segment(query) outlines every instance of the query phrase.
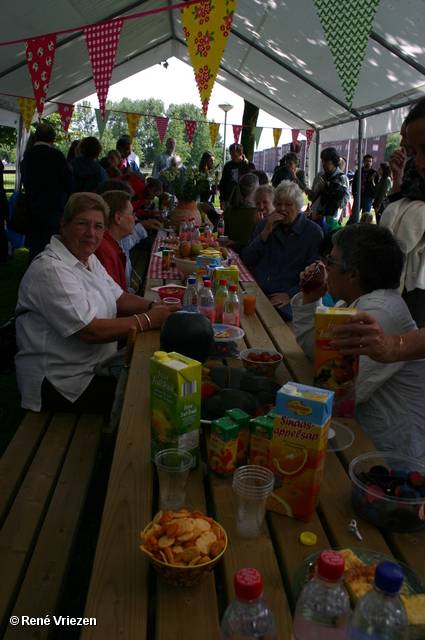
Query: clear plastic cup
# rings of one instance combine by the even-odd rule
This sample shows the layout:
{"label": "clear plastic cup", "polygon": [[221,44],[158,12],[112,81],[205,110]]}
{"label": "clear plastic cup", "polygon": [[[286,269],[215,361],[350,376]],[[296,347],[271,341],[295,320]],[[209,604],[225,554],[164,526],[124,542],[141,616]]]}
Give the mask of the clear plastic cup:
{"label": "clear plastic cup", "polygon": [[180,304],[180,300],[177,298],[171,297],[167,297],[162,300],[163,304],[172,305]]}
{"label": "clear plastic cup", "polygon": [[249,539],[258,537],[262,532],[265,516],[268,497],[271,495],[274,487],[274,474],[266,468],[256,465],[246,465],[236,469],[233,479],[233,489],[236,495],[236,519],[237,532],[240,537]]}
{"label": "clear plastic cup", "polygon": [[244,292],[243,297],[243,303],[244,315],[253,315],[255,312],[256,301],[257,297],[257,293],[252,293]]}
{"label": "clear plastic cup", "polygon": [[185,506],[185,501],[187,482],[190,470],[193,464],[193,457],[189,452],[176,449],[165,449],[155,454],[155,463],[157,468],[159,480],[160,502],[160,509],[165,511],[170,509],[174,511],[181,509]]}

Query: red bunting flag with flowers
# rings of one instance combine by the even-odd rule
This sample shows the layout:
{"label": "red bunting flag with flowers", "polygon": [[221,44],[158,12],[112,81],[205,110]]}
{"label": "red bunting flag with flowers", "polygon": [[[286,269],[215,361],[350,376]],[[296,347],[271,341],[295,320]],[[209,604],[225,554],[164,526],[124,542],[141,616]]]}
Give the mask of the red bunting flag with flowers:
{"label": "red bunting flag with flowers", "polygon": [[280,128],[273,128],[273,136],[275,148],[276,150],[281,136],[282,129]]}
{"label": "red bunting flag with flowers", "polygon": [[236,0],[200,0],[199,3],[181,9],[181,19],[189,53],[195,75],[195,79],[201,99],[203,114],[207,115],[209,100],[230,31],[236,7]]}
{"label": "red bunting flag with flowers", "polygon": [[141,116],[141,114],[126,112],[126,116],[130,137],[131,141],[133,141]]}
{"label": "red bunting flag with flowers", "polygon": [[314,134],[314,129],[309,129],[307,130],[306,131],[307,149],[308,150],[313,136]]}
{"label": "red bunting flag with flowers", "polygon": [[62,103],[58,103],[58,112],[60,116],[64,131],[67,132],[72,118],[74,108],[73,104]]}
{"label": "red bunting flag with flowers", "polygon": [[233,131],[235,145],[239,143],[239,139],[242,128],[242,125],[232,125]]}
{"label": "red bunting flag with flowers", "polygon": [[298,137],[300,130],[298,129],[294,129],[291,131],[292,135],[292,140],[293,150],[295,151]]}
{"label": "red bunting flag with flowers", "polygon": [[84,31],[88,51],[92,67],[93,75],[101,113],[103,121],[105,114],[105,106],[107,99],[119,38],[124,20],[115,20],[106,23],[102,23],[94,26],[85,28]]}
{"label": "red bunting flag with flowers", "polygon": [[155,116],[155,118],[161,143],[162,144],[163,142],[167,127],[168,126],[169,118]]}
{"label": "red bunting flag with flowers", "polygon": [[191,145],[194,133],[196,128],[197,122],[193,120],[184,120],[185,124],[187,137],[188,139],[189,145]]}
{"label": "red bunting flag with flowers", "polygon": [[44,109],[44,104],[46,100],[53,66],[56,43],[56,35],[48,36],[39,37],[26,41],[26,56],[36,102],[36,107],[40,118]]}
{"label": "red bunting flag with flowers", "polygon": [[32,121],[36,106],[36,102],[35,99],[23,97],[17,97],[18,102],[27,132],[29,132],[31,123]]}
{"label": "red bunting flag with flowers", "polygon": [[216,140],[218,135],[219,129],[219,123],[209,123],[209,128],[211,143],[212,149],[214,148]]}

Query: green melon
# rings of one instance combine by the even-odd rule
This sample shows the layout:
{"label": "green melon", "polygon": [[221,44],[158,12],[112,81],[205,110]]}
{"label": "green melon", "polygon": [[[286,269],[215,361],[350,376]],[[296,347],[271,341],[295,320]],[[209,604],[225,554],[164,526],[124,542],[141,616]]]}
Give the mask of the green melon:
{"label": "green melon", "polygon": [[167,317],[162,327],[160,335],[160,350],[168,352],[173,351],[204,363],[210,356],[214,342],[214,333],[213,328],[210,322],[203,314],[184,311],[178,311]]}

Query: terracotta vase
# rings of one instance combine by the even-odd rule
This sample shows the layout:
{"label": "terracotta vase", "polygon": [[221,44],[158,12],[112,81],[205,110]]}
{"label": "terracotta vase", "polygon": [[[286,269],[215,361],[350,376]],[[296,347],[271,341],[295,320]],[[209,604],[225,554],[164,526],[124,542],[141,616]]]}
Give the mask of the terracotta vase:
{"label": "terracotta vase", "polygon": [[187,201],[180,200],[177,205],[172,211],[170,215],[170,226],[175,229],[177,233],[178,233],[182,219],[185,218],[187,222],[191,218],[195,218],[195,224],[201,225],[202,219],[196,204],[195,201],[185,202]]}

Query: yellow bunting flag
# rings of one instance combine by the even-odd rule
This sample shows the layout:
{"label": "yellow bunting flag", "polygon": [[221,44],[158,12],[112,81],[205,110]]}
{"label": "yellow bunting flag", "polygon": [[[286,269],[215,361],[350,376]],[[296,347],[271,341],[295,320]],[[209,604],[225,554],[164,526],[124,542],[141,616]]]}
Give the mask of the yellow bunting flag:
{"label": "yellow bunting flag", "polygon": [[36,107],[36,103],[35,99],[23,97],[17,97],[20,109],[25,125],[27,132],[29,132],[30,127]]}
{"label": "yellow bunting flag", "polygon": [[236,7],[236,0],[200,0],[199,4],[190,5],[186,8],[181,9],[181,17],[189,53],[195,75],[195,79],[201,99],[203,112],[206,117],[209,100],[230,31]]}
{"label": "yellow bunting flag", "polygon": [[280,128],[273,128],[273,136],[275,148],[276,150],[281,136],[282,129]]}
{"label": "yellow bunting flag", "polygon": [[212,149],[214,148],[216,140],[218,135],[219,129],[219,123],[209,123],[210,138],[211,140]]}
{"label": "yellow bunting flag", "polygon": [[141,114],[126,112],[126,116],[130,137],[132,142],[135,135],[137,127],[141,117]]}

